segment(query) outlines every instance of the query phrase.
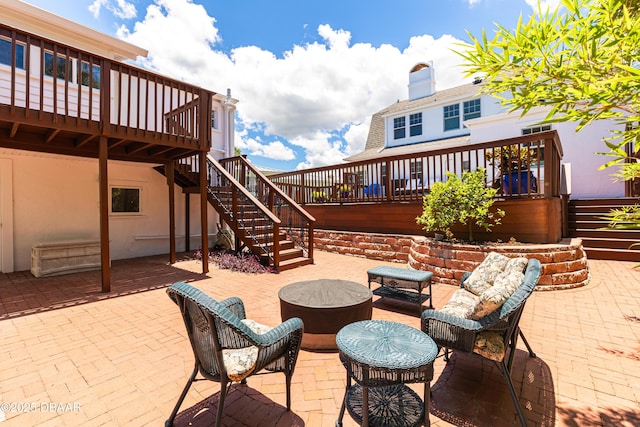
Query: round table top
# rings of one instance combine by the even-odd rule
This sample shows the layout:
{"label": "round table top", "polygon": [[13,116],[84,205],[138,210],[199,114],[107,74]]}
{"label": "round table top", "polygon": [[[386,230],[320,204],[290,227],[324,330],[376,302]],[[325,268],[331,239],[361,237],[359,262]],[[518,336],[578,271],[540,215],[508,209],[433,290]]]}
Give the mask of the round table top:
{"label": "round table top", "polygon": [[372,299],[372,291],[365,286],[355,282],[338,279],[320,279],[316,280],[303,281],[290,284],[280,289],[278,295],[281,300],[287,303],[300,306],[312,308],[331,308],[346,307],[360,304],[368,300]]}
{"label": "round table top", "polygon": [[381,320],[366,320],[349,324],[342,328],[336,336],[337,347],[345,356],[354,361],[370,367],[393,369],[413,369],[422,367],[434,361],[438,352],[437,345],[427,334],[417,329],[400,323]]}

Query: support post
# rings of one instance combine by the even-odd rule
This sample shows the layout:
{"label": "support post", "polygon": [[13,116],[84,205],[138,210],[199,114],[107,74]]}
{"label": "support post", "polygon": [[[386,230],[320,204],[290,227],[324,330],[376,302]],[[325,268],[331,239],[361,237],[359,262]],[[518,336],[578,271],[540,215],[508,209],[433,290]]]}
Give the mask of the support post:
{"label": "support post", "polygon": [[99,143],[99,189],[100,211],[100,235],[101,257],[101,266],[102,292],[107,293],[111,291],[110,284],[110,259],[109,236],[109,195],[107,166],[108,162],[108,138],[101,135]]}
{"label": "support post", "polygon": [[185,195],[185,251],[188,252],[191,250],[190,247],[190,196],[191,194],[187,192]]}
{"label": "support post", "polygon": [[199,155],[199,169],[200,193],[201,217],[202,254],[203,273],[208,273],[208,220],[207,216],[208,202],[208,188],[207,171],[206,152],[201,151]]}
{"label": "support post", "polygon": [[167,178],[167,182],[169,190],[169,216],[170,258],[170,264],[175,264],[177,259],[176,250],[175,204],[175,190],[174,186],[175,180],[175,173],[174,162],[170,161],[165,164],[165,173]]}

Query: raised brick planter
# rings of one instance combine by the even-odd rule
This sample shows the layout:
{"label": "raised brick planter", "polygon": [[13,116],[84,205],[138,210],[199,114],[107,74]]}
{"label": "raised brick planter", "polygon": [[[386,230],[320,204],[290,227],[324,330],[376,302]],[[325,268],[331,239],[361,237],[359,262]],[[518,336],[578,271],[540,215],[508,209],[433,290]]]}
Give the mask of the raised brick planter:
{"label": "raised brick planter", "polygon": [[586,285],[590,278],[586,256],[580,239],[566,239],[557,244],[473,245],[443,242],[437,242],[430,238],[419,236],[399,236],[380,234],[323,230],[314,230],[314,248],[325,251],[392,262],[407,263],[410,268],[433,272],[432,282],[458,286],[462,274],[474,269],[485,257],[488,252],[496,251],[510,257],[521,256],[537,258],[542,263],[542,275],[535,290],[551,290],[575,288]]}

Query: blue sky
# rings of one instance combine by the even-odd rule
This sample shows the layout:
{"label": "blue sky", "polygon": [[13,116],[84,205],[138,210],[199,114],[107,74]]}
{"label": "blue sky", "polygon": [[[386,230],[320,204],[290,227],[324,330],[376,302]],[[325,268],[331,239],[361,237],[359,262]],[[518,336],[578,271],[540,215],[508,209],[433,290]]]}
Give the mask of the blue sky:
{"label": "blue sky", "polygon": [[[451,49],[468,40],[467,31],[479,36],[483,28],[491,34],[497,23],[509,28],[514,27],[520,14],[525,18],[532,14],[538,0],[371,0],[367,1],[345,0],[304,1],[296,0],[69,0],[53,2],[49,0],[26,0],[31,4],[145,48],[150,54],[140,65],[224,94],[228,87],[239,101],[236,119],[236,145],[256,165],[281,170],[289,170],[334,164],[364,148],[371,115],[399,99],[407,99],[408,70],[418,62],[434,61],[437,91],[466,82],[458,58]],[[549,0],[554,6],[559,0]]]}

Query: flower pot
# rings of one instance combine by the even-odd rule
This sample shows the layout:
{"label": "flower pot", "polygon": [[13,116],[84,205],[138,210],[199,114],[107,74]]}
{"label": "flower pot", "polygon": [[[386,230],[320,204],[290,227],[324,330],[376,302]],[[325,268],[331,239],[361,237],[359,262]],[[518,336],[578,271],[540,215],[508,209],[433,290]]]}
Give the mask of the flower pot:
{"label": "flower pot", "polygon": [[520,171],[516,170],[508,174],[504,174],[502,177],[502,183],[503,193],[507,195],[520,194],[528,194],[529,190],[536,191],[537,189],[535,183],[536,179],[530,171],[526,170]]}

